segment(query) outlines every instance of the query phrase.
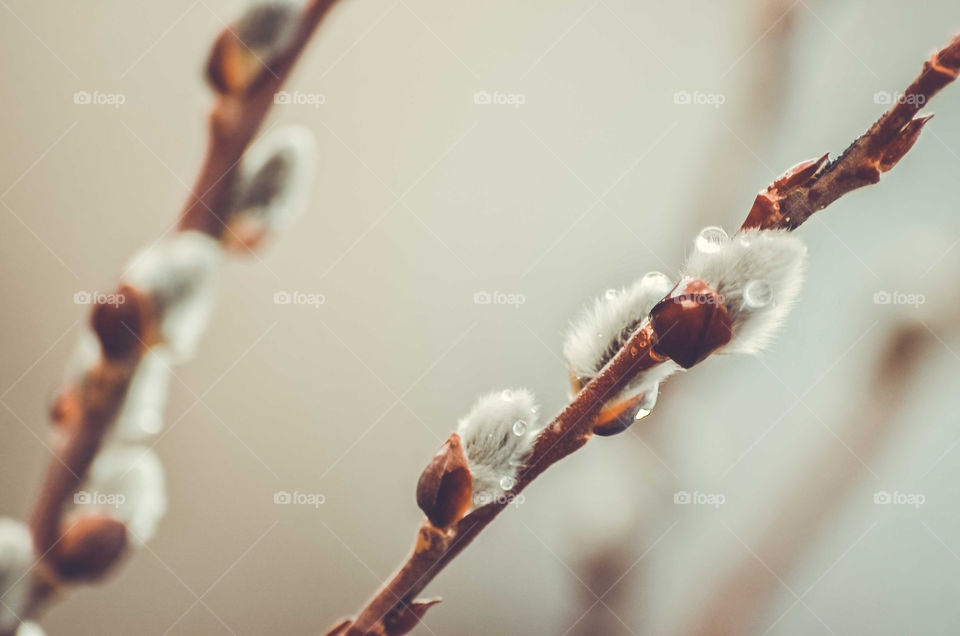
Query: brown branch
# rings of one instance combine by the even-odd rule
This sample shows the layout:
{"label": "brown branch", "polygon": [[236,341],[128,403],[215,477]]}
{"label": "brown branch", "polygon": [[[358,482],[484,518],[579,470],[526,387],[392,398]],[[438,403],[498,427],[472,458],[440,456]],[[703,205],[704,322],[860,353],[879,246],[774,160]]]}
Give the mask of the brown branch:
{"label": "brown branch", "polygon": [[[795,229],[816,212],[846,193],[879,180],[879,175],[893,167],[910,149],[928,118],[914,118],[920,107],[960,73],[960,35],[926,62],[919,77],[909,86],[902,98],[836,160],[825,166],[826,156],[795,167],[758,196],[742,228]],[[508,502],[501,500],[477,508],[447,529],[438,529],[427,520],[421,525],[412,554],[386,584],[370,599],[353,619],[342,620],[327,636],[394,636],[409,632],[429,607],[416,599],[417,594],[451,561],[505,508]],[[607,399],[618,393],[636,374],[665,360],[655,328],[647,321],[605,367],[541,433],[528,460],[519,473],[512,494],[517,494],[551,465],[583,446],[592,437],[595,418]],[[678,320],[689,345],[678,352],[694,364],[712,351],[703,344],[714,333],[713,317],[690,311],[691,320]],[[671,349],[681,344],[671,336]]]}
{"label": "brown branch", "polygon": [[[131,380],[148,348],[155,343],[151,335],[156,316],[151,310],[149,299],[130,287],[120,289],[127,301],[118,307],[96,305],[92,315],[92,324],[101,344],[102,358],[77,385],[67,387],[56,400],[51,415],[59,432],[54,459],[50,464],[32,512],[30,524],[36,552],[40,556],[37,572],[41,583],[35,586],[29,609],[31,614],[50,596],[68,575],[93,554],[109,555],[109,565],[113,565],[119,552],[116,539],[109,546],[98,540],[108,536],[105,531],[98,537],[85,534],[69,541],[63,540],[71,531],[75,537],[78,529],[65,526],[63,517],[73,494],[77,491],[126,397]],[[311,0],[304,8],[284,49],[265,63],[265,68],[257,68],[250,84],[241,91],[222,91],[210,116],[209,147],[194,188],[180,218],[179,231],[196,230],[217,238],[223,237],[230,212],[228,194],[234,170],[266,117],[276,93],[286,79],[321,21],[337,0]],[[220,36],[218,43],[236,35],[228,28]],[[115,534],[115,527],[89,525]],[[105,563],[91,563],[91,568],[103,567]]]}
{"label": "brown branch", "polygon": [[[235,170],[248,146],[260,127],[274,100],[275,95],[289,75],[294,65],[324,17],[337,0],[311,0],[305,9],[286,51],[267,61],[266,68],[246,90],[223,93],[210,114],[209,141],[206,157],[180,218],[180,230],[198,230],[219,238],[227,227],[225,216],[229,210],[226,204]],[[226,30],[221,36],[218,45],[235,35]]]}

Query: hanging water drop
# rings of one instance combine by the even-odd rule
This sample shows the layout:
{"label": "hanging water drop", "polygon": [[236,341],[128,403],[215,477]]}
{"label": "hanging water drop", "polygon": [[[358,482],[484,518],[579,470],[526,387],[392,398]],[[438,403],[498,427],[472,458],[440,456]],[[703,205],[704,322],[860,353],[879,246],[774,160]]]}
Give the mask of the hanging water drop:
{"label": "hanging water drop", "polygon": [[500,487],[505,491],[509,491],[515,486],[516,482],[514,478],[509,476],[504,476],[500,481]]}
{"label": "hanging water drop", "polygon": [[752,280],[744,287],[743,294],[743,302],[744,306],[754,309],[762,308],[770,304],[773,300],[773,288],[766,280]]}
{"label": "hanging water drop", "polygon": [[644,283],[652,286],[661,287],[668,286],[672,283],[670,277],[663,273],[658,271],[652,271],[645,274],[642,279]]}
{"label": "hanging water drop", "polygon": [[642,420],[651,414],[656,404],[659,391],[659,384],[657,384],[646,391],[643,401],[634,416],[634,421]]}
{"label": "hanging water drop", "polygon": [[522,436],[526,433],[528,426],[527,421],[520,419],[513,423],[512,429],[513,433],[517,436]]}
{"label": "hanging water drop", "polygon": [[699,251],[706,253],[713,253],[719,251],[729,240],[729,236],[722,228],[715,226],[708,226],[701,230],[695,240],[695,248]]}

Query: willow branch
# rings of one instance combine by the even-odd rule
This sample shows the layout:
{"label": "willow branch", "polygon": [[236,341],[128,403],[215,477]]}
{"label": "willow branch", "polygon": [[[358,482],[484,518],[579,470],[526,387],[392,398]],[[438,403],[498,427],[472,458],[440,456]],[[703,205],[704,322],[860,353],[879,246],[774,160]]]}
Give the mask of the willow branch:
{"label": "willow branch", "polygon": [[[286,51],[266,63],[266,69],[245,92],[221,94],[210,115],[208,148],[205,159],[180,218],[179,228],[198,230],[219,238],[227,228],[225,216],[228,208],[226,202],[235,171],[247,147],[260,128],[274,100],[274,96],[286,80],[319,24],[337,0],[311,0],[306,7]],[[230,37],[230,33],[225,31],[221,38]]]}
{"label": "willow branch", "polygon": [[[101,361],[89,370],[77,386],[67,387],[57,399],[51,415],[60,433],[54,448],[55,458],[50,464],[32,512],[30,524],[36,552],[41,557],[37,569],[39,583],[35,586],[31,610],[41,604],[62,582],[58,573],[57,548],[69,530],[64,524],[64,513],[84,479],[105,437],[125,400],[131,381],[150,345],[156,316],[148,298],[129,287],[122,287],[125,303],[113,309],[108,305],[97,305],[93,311],[92,322],[103,352]],[[227,196],[234,170],[264,121],[274,97],[335,0],[313,0],[304,7],[293,35],[285,47],[244,93],[220,94],[210,117],[209,147],[194,188],[180,216],[178,231],[196,230],[218,239],[223,236],[231,210]]]}
{"label": "willow branch", "polygon": [[[793,230],[841,196],[858,188],[878,181],[881,173],[889,170],[909,151],[929,117],[917,117],[920,108],[945,86],[955,79],[960,71],[960,39],[958,35],[943,49],[933,54],[924,65],[921,73],[894,105],[835,161],[827,163],[827,156],[800,164],[789,171],[758,196],[742,227]],[[415,598],[436,575],[476,538],[491,521],[508,506],[509,501],[495,501],[474,510],[447,529],[438,529],[426,519],[419,529],[413,552],[395,573],[352,619],[345,619],[328,632],[328,636],[395,635],[408,633],[435,601],[420,601]],[[550,466],[585,445],[593,435],[594,422],[606,400],[614,396],[639,372],[661,363],[665,359],[654,351],[656,333],[647,321],[603,369],[543,431],[536,440],[532,453],[518,474],[512,494],[519,493]]]}

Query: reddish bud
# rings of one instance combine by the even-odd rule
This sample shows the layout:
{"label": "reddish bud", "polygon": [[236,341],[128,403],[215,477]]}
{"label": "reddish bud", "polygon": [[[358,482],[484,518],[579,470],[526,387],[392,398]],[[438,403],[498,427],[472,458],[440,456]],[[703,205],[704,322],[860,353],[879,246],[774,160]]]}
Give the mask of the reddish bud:
{"label": "reddish bud", "polygon": [[384,617],[383,622],[387,636],[400,636],[409,632],[420,622],[428,609],[442,601],[439,597],[432,599],[417,599],[410,602],[399,604]]}
{"label": "reddish bud", "polygon": [[679,293],[675,292],[657,304],[651,312],[650,319],[655,336],[654,352],[668,357],[684,368],[690,368],[730,341],[732,334],[730,317],[719,295],[701,280],[691,280]]}
{"label": "reddish bud", "polygon": [[934,115],[916,117],[910,120],[900,131],[897,135],[886,147],[879,161],[878,167],[881,172],[886,172],[893,168],[913,146],[916,142],[924,126]]}
{"label": "reddish bud", "polygon": [[439,528],[444,528],[462,518],[470,506],[472,495],[472,477],[460,437],[457,433],[453,433],[436,454],[420,476],[417,486],[416,495],[417,503],[432,524]]}
{"label": "reddish bud", "polygon": [[243,94],[252,86],[254,82],[264,71],[263,62],[259,59],[239,41],[235,35],[228,30],[221,33],[215,42],[208,61],[206,72],[207,79],[210,84],[219,94]]}
{"label": "reddish bud", "polygon": [[749,229],[753,228],[766,229],[776,227],[780,219],[780,201],[788,195],[792,190],[807,185],[813,177],[817,175],[828,159],[828,153],[818,158],[802,162],[791,168],[787,171],[764,191],[758,194],[746,219],[740,229]]}
{"label": "reddish bud", "polygon": [[112,566],[123,552],[127,544],[127,531],[124,523],[103,515],[92,514],[76,518],[69,522],[55,548],[55,563],[57,571],[61,577],[67,580],[92,580],[100,577]]}
{"label": "reddish bud", "polygon": [[125,357],[145,346],[148,336],[150,317],[149,301],[145,296],[129,285],[122,285],[116,294],[107,297],[117,302],[101,302],[94,307],[91,318],[92,326],[100,341],[104,356],[109,359],[117,359]]}

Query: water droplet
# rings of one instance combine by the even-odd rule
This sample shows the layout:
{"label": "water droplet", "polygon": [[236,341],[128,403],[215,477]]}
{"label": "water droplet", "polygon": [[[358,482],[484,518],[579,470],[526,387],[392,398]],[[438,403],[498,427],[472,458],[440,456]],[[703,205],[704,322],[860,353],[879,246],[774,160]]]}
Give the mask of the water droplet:
{"label": "water droplet", "polygon": [[644,275],[642,280],[645,286],[655,286],[657,287],[670,286],[672,281],[671,281],[670,277],[663,273],[658,271],[651,271]]}
{"label": "water droplet", "polygon": [[607,289],[605,293],[605,297],[608,299],[612,300],[617,298],[619,294],[618,290],[614,289]]}
{"label": "water droplet", "polygon": [[504,476],[500,481],[500,487],[505,491],[509,491],[514,487],[516,483],[514,478],[509,476]]}
{"label": "water droplet", "polygon": [[539,412],[539,408],[538,406],[534,406],[530,408],[530,414],[536,416]]}
{"label": "water droplet", "polygon": [[502,399],[505,401],[512,401],[513,397],[513,395],[512,391],[508,390],[503,390],[501,394]]}
{"label": "water droplet", "polygon": [[642,420],[651,414],[656,404],[659,392],[659,384],[656,384],[646,391],[644,400],[640,407],[635,414],[634,421]]}
{"label": "water droplet", "polygon": [[512,428],[513,433],[518,436],[522,436],[526,433],[528,425],[526,421],[521,419],[514,422]]}
{"label": "water droplet", "polygon": [[744,306],[755,309],[764,307],[770,304],[773,300],[773,288],[767,281],[761,280],[750,281],[744,288],[743,293],[743,302]]}
{"label": "water droplet", "polygon": [[699,251],[707,253],[714,253],[721,249],[723,245],[729,241],[729,236],[722,228],[714,226],[709,226],[700,231],[695,240],[695,248]]}

